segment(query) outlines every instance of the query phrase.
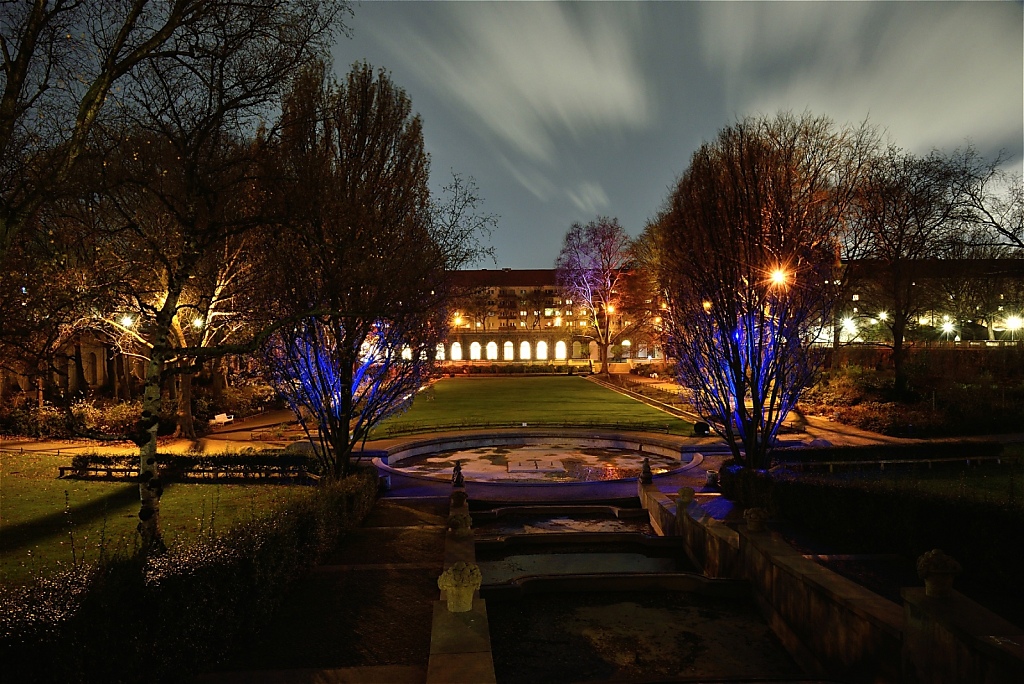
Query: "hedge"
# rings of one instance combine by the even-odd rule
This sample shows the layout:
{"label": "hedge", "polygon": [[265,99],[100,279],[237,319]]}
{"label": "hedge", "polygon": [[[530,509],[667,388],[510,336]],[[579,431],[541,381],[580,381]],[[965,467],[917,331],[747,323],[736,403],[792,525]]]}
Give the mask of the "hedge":
{"label": "hedge", "polygon": [[[216,469],[226,475],[254,476],[270,468],[303,468],[306,472],[319,475],[323,473],[321,463],[312,453],[292,452],[279,449],[236,453],[232,452],[217,454],[176,454],[158,453],[156,457],[157,463],[167,480],[172,481],[187,477],[193,469]],[[80,453],[74,456],[71,461],[72,475],[84,478],[87,466],[137,467],[139,460],[138,454],[113,454]]]}
{"label": "hedge", "polygon": [[251,640],[271,618],[289,583],[333,551],[343,531],[358,525],[372,507],[377,489],[376,472],[368,468],[342,481],[329,483],[310,491],[311,495],[279,509],[273,515],[240,525],[222,537],[205,539],[146,561],[138,555],[114,559],[42,579],[31,586],[0,590],[0,657],[6,677],[19,682],[179,682],[226,658],[233,649]]}

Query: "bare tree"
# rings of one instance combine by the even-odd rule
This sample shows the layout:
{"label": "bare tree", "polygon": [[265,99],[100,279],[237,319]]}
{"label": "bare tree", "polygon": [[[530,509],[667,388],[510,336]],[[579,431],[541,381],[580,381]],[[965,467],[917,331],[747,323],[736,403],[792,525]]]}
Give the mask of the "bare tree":
{"label": "bare tree", "polygon": [[616,328],[617,309],[620,305],[620,291],[630,266],[630,238],[615,218],[599,217],[587,224],[574,223],[565,235],[560,253],[555,262],[557,279],[572,307],[583,311],[587,324],[582,336],[597,341],[602,374],[608,375],[608,349],[621,331]]}
{"label": "bare tree", "polygon": [[[173,35],[164,46],[168,58],[142,63],[122,80],[124,109],[101,130],[110,155],[104,166],[111,226],[111,246],[125,260],[153,271],[141,289],[128,288],[121,301],[135,307],[150,347],[145,376],[142,419],[134,437],[140,447],[140,523],[144,552],[159,552],[164,548],[159,526],[159,504],[163,486],[155,463],[157,431],[165,377],[171,372],[191,371],[191,362],[237,351],[232,345],[182,348],[176,334],[184,321],[194,320],[203,301],[186,296],[192,281],[214,280],[218,256],[228,240],[266,228],[274,189],[264,178],[268,136],[260,132],[261,123],[295,71],[323,51],[338,25],[341,4],[307,0],[250,0],[204,4],[201,18]],[[266,310],[259,334],[266,335],[276,322]]]}
{"label": "bare tree", "polygon": [[897,396],[905,396],[909,387],[905,339],[916,319],[933,301],[933,293],[927,286],[927,260],[937,258],[954,233],[970,223],[971,218],[965,206],[966,177],[957,153],[948,157],[936,152],[920,157],[890,146],[872,162],[858,193],[855,220],[867,240],[867,258],[858,265],[869,297],[885,310],[884,323],[892,334],[892,361],[895,374],[894,389]]}
{"label": "bare tree", "polygon": [[836,132],[828,119],[785,115],[773,118],[747,119],[730,126],[698,150],[671,195],[663,219],[656,223],[660,285],[668,300],[667,325],[669,353],[677,360],[678,379],[691,390],[696,408],[728,442],[738,462],[754,469],[770,465],[771,446],[782,422],[819,362],[810,345],[830,322],[833,292],[823,284],[833,279],[838,262],[839,236],[856,179],[856,155],[847,132]]}
{"label": "bare tree", "polygon": [[428,159],[423,149],[421,120],[413,114],[408,96],[383,72],[375,75],[370,65],[355,64],[342,85],[330,82],[323,64],[301,72],[285,101],[281,121],[281,157],[294,224],[277,251],[290,267],[281,270],[282,282],[275,288],[282,311],[314,309],[320,312],[294,327],[281,329],[266,355],[279,388],[304,422],[307,414],[316,418],[318,453],[331,476],[341,477],[348,473],[353,449],[378,420],[407,405],[434,363],[436,347],[447,332],[447,318],[454,293],[449,273],[479,255],[473,247],[478,227],[468,195],[456,193],[456,204],[439,209],[428,191]]}
{"label": "bare tree", "polygon": [[200,24],[219,2],[202,0],[175,0],[170,2],[97,0],[86,2],[74,0],[5,1],[0,16],[0,56],[2,60],[3,90],[0,100],[0,265],[5,263],[15,235],[32,222],[37,211],[68,178],[87,146],[90,134],[110,100],[120,99],[115,84],[145,61],[162,59],[176,48],[169,47],[172,37],[180,37],[184,29]]}

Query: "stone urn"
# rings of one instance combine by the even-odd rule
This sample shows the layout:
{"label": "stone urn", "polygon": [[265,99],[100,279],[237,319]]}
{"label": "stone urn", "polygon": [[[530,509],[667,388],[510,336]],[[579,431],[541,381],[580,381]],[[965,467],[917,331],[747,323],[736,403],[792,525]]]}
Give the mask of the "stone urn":
{"label": "stone urn", "polygon": [[690,487],[681,487],[678,491],[677,509],[681,510],[686,508],[695,498],[695,490]]}
{"label": "stone urn", "polygon": [[919,557],[917,561],[917,571],[919,576],[925,583],[925,594],[929,597],[942,597],[949,596],[952,591],[953,580],[962,570],[961,565],[954,559],[938,549],[933,549]]}
{"label": "stone urn", "polygon": [[447,529],[452,531],[453,535],[458,538],[463,538],[472,536],[473,532],[472,527],[472,518],[470,514],[466,512],[456,512],[450,514],[447,521]]}
{"label": "stone urn", "polygon": [[464,507],[468,499],[468,495],[464,490],[456,489],[450,494],[450,504],[452,507],[459,508]]}
{"label": "stone urn", "polygon": [[762,532],[766,530],[765,522],[768,518],[768,512],[762,508],[749,508],[744,511],[743,516],[746,522],[748,532]]}
{"label": "stone urn", "polygon": [[718,486],[719,482],[719,472],[716,470],[706,470],[706,482],[708,486]]}
{"label": "stone urn", "polygon": [[474,592],[481,586],[482,576],[478,566],[474,564],[458,561],[441,574],[437,583],[440,590],[446,591],[447,608],[450,613],[467,612],[472,610]]}

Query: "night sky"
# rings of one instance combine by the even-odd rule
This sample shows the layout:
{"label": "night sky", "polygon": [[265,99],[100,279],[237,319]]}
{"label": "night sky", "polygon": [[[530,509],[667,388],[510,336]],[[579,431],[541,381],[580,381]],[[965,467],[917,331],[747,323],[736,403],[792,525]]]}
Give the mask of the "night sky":
{"label": "night sky", "polygon": [[868,120],[886,130],[891,142],[917,154],[972,143],[988,157],[1004,149],[1018,171],[1024,157],[1024,6],[1021,2],[591,3],[364,2],[354,5],[350,38],[340,38],[333,51],[335,71],[341,76],[359,59],[389,70],[424,119],[425,144],[432,158],[431,184],[438,189],[454,171],[474,177],[485,200],[482,210],[500,216],[492,241],[497,261],[479,267],[551,268],[569,224],[612,215],[634,236],[658,209],[695,149],[740,116],[789,110],[829,116],[840,124]]}

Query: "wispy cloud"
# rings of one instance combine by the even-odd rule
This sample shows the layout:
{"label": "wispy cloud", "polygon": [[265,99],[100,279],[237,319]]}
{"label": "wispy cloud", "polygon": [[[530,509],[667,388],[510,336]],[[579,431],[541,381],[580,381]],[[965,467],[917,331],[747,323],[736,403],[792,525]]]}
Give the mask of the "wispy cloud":
{"label": "wispy cloud", "polygon": [[586,214],[595,214],[609,206],[610,201],[608,196],[600,184],[588,181],[579,184],[576,188],[572,189],[566,190],[566,195],[579,210]]}
{"label": "wispy cloud", "polygon": [[509,152],[543,164],[555,161],[557,142],[565,136],[578,140],[586,136],[642,127],[652,121],[651,99],[635,49],[636,32],[631,29],[633,8],[612,4],[600,11],[579,12],[568,3],[447,3],[442,11],[431,14],[435,23],[427,29],[413,25],[390,26],[379,38],[425,82],[465,110],[467,122],[482,127],[484,135],[495,136],[509,147]]}
{"label": "wispy cloud", "polygon": [[[897,145],[919,152],[962,145],[967,130],[979,146],[994,145],[1021,135],[1024,89],[1019,3],[709,3],[702,6],[702,56],[724,79],[730,99],[728,105],[737,115],[791,109],[825,113],[842,122],[863,120],[866,116],[888,129]],[[1006,88],[994,90],[991,83],[1008,84]]]}

